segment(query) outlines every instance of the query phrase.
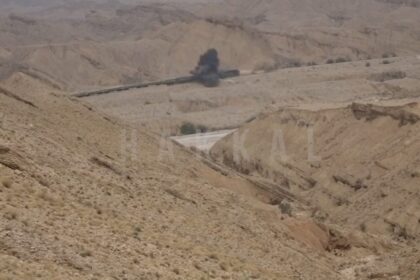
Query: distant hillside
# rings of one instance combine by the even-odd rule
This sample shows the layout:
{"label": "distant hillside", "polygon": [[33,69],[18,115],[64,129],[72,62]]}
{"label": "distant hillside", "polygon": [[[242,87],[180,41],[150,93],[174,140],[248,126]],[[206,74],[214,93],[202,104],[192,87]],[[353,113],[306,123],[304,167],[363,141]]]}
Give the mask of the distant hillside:
{"label": "distant hillside", "polygon": [[387,2],[371,0],[362,1],[292,0],[271,1],[230,0],[211,2],[166,1],[157,3],[145,2],[140,5],[119,4],[115,2],[82,2],[68,2],[33,12],[9,13],[0,18],[4,31],[0,33],[0,73],[10,72],[17,67],[31,68],[44,73],[59,81],[66,80],[66,88],[74,90],[136,81],[160,79],[188,73],[200,53],[211,47],[218,47],[226,66],[254,70],[270,71],[279,68],[398,56],[416,55],[420,47],[420,14],[414,2]]}

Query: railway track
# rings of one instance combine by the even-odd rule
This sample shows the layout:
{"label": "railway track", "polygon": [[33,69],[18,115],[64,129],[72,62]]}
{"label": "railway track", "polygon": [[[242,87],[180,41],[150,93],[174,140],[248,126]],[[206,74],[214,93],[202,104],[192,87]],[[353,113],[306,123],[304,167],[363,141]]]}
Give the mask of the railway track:
{"label": "railway track", "polygon": [[[144,88],[152,86],[167,85],[171,86],[172,85],[189,83],[193,82],[198,81],[198,77],[194,76],[184,76],[186,77],[181,77],[170,79],[152,82],[145,83],[141,83],[114,87],[103,89],[91,91],[87,91],[74,94],[72,95],[79,98],[84,98],[92,96],[108,94],[135,89]],[[225,79],[240,76],[240,71],[236,69],[232,70],[225,70],[218,73],[220,79]]]}

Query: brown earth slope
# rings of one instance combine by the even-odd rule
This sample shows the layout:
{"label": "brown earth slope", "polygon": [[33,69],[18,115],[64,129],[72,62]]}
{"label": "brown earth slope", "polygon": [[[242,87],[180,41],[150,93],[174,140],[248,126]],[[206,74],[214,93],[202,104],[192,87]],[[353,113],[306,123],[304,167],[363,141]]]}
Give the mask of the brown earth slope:
{"label": "brown earth slope", "polygon": [[337,259],[318,245],[328,241],[328,232],[308,220],[289,220],[299,229],[302,222],[314,232],[307,237],[299,238],[283,220],[285,216],[278,209],[244,193],[245,188],[252,189],[253,185],[237,177],[223,176],[180,148],[144,131],[130,128],[98,112],[86,104],[67,98],[52,88],[22,73],[16,73],[10,81],[2,83],[0,90],[0,279],[93,279],[198,279],[202,278],[229,279],[341,279]]}
{"label": "brown earth slope", "polygon": [[[35,12],[9,13],[0,17],[0,72],[0,78],[20,67],[32,68],[54,78],[64,89],[75,90],[148,80],[152,80],[187,74],[195,64],[198,55],[208,48],[218,47],[226,66],[252,70],[270,70],[291,66],[326,63],[328,59],[336,61],[411,55],[416,55],[419,48],[419,15],[417,2],[383,1],[332,1],[324,0],[238,1],[193,2],[189,1],[161,1],[157,3],[143,2],[139,5],[133,6],[113,3],[75,2],[61,4]],[[2,58],[4,52],[8,53],[9,59]]]}
{"label": "brown earth slope", "polygon": [[354,104],[346,108],[312,111],[285,109],[273,114],[262,116],[215,145],[211,152],[213,157],[243,172],[268,178],[297,194],[325,213],[330,221],[372,233],[390,236],[397,240],[416,243],[420,236],[420,194],[418,186],[420,182],[419,169],[420,108],[417,102],[401,107],[388,107]]}
{"label": "brown earth slope", "polygon": [[141,39],[124,38],[107,42],[93,42],[95,41],[43,44],[23,46],[14,50],[6,47],[0,52],[0,64],[3,60],[3,69],[0,68],[0,73],[4,78],[10,73],[22,68],[38,72],[51,77],[62,87],[71,91],[123,84],[189,75],[189,71],[193,69],[200,55],[209,48],[214,47],[219,50],[223,68],[231,68],[252,69],[262,65],[271,64],[273,53],[271,47],[259,34],[254,32],[215,24],[204,20],[197,20],[185,22],[179,20],[154,31],[150,31],[143,35]]}

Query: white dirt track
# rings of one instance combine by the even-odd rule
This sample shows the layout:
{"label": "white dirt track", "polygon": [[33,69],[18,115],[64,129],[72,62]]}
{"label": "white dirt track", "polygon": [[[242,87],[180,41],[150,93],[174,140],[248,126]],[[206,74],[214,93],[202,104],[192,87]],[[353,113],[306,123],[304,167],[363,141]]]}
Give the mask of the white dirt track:
{"label": "white dirt track", "polygon": [[194,147],[202,151],[208,152],[213,146],[216,142],[228,135],[234,132],[236,130],[221,130],[212,132],[195,134],[191,135],[180,136],[170,137],[175,141],[184,146],[189,147]]}

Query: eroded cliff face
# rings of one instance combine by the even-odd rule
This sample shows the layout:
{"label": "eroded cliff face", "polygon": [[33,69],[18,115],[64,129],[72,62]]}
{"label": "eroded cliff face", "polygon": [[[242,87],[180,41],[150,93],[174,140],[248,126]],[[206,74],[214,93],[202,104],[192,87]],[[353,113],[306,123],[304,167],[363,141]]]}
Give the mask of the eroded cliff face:
{"label": "eroded cliff face", "polygon": [[[420,230],[417,213],[418,191],[416,186],[419,182],[418,171],[419,162],[418,143],[415,139],[419,136],[419,104],[413,103],[403,106],[392,106],[388,107],[353,103],[348,108],[313,111],[286,109],[258,119],[246,125],[220,142],[212,149],[211,154],[214,158],[244,173],[269,178],[284,188],[307,200],[327,213],[328,219],[355,228],[359,228],[372,233],[381,234],[398,239],[414,240],[419,238]],[[243,149],[243,153],[239,150],[238,145]]]}

